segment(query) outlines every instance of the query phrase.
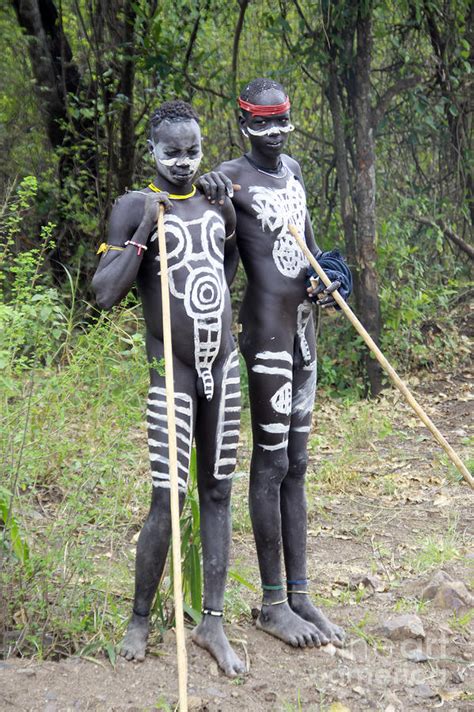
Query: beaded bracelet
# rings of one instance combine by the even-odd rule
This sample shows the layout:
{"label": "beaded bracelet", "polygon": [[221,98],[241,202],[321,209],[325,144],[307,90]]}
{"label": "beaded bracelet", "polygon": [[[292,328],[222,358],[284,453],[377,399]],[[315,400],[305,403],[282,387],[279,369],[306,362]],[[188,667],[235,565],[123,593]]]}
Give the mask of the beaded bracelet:
{"label": "beaded bracelet", "polygon": [[135,246],[137,249],[137,255],[141,257],[141,251],[144,250],[146,251],[148,248],[146,245],[136,242],[132,240],[127,240],[125,243],[126,246],[130,244],[131,245]]}

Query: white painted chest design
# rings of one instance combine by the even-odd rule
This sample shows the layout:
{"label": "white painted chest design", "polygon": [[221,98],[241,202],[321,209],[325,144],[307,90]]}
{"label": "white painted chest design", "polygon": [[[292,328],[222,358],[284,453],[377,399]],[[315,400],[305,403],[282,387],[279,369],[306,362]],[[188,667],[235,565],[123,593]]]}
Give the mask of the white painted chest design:
{"label": "white painted chest design", "polygon": [[272,255],[276,266],[280,273],[287,277],[296,278],[306,265],[306,260],[301,250],[288,230],[288,225],[293,224],[301,235],[304,235],[306,212],[306,199],[304,190],[299,180],[290,174],[285,187],[281,188],[272,188],[260,186],[250,186],[249,191],[253,196],[252,207],[263,231],[269,233],[273,233],[274,240]]}
{"label": "white painted chest design", "polygon": [[[172,214],[165,215],[165,227],[168,250],[168,271],[170,291],[174,297],[183,300],[186,313],[194,322],[195,359],[196,371],[202,379],[206,398],[211,400],[214,390],[214,384],[211,368],[220,348],[222,328],[222,314],[225,304],[226,285],[222,251],[225,238],[225,227],[223,219],[212,211],[206,211],[202,217],[187,222]],[[157,236],[153,234],[151,241],[155,240]],[[159,255],[155,258],[159,263]]]}

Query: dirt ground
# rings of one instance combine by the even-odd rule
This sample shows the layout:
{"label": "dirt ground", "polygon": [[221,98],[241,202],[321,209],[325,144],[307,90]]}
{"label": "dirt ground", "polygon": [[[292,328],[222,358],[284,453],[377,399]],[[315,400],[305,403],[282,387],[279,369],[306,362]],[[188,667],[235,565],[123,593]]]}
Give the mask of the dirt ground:
{"label": "dirt ground", "polygon": [[[337,712],[364,710],[426,710],[442,707],[449,711],[474,709],[474,661],[472,655],[472,611],[446,609],[420,601],[423,588],[440,569],[472,590],[474,582],[474,516],[472,492],[452,474],[438,446],[393,392],[381,403],[381,412],[389,413],[395,428],[388,436],[377,435],[353,446],[366,452],[363,467],[358,460],[346,466],[352,471],[345,491],[330,495],[317,485],[317,472],[325,460],[338,457],[338,443],[334,448],[312,449],[308,492],[310,507],[308,542],[312,589],[324,610],[349,633],[349,645],[341,652],[332,648],[295,650],[255,629],[251,615],[244,615],[227,629],[231,641],[250,666],[248,675],[236,680],[226,680],[210,657],[188,639],[189,709],[213,712],[256,710],[331,710]],[[172,710],[177,701],[177,676],[173,631],[168,631],[162,644],[152,642],[149,655],[143,664],[130,664],[118,658],[114,669],[106,659],[86,660],[75,657],[52,663],[10,658],[0,663],[0,706],[1,710],[84,711]],[[453,377],[433,373],[411,383],[417,396],[460,454],[465,458],[472,419],[472,373],[463,369]],[[419,615],[426,638],[391,641],[378,629],[389,616],[407,614]],[[258,581],[252,538],[249,531],[235,533],[233,566],[250,568]],[[244,477],[236,479],[236,501],[245,498],[246,481]],[[330,420],[332,404],[321,404],[320,411]],[[248,591],[248,605],[258,607],[258,596]],[[413,650],[424,652],[423,662],[413,662]],[[364,576],[372,577],[370,584],[357,583]]]}

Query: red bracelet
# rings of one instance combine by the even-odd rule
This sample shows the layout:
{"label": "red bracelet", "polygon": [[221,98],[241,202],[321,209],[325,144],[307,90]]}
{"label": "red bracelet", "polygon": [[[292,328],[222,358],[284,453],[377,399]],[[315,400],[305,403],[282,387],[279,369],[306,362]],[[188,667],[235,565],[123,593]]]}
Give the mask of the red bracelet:
{"label": "red bracelet", "polygon": [[139,243],[132,240],[129,240],[125,242],[125,246],[129,245],[130,244],[136,247],[138,256],[141,256],[141,251],[144,250],[146,251],[148,248],[147,246]]}

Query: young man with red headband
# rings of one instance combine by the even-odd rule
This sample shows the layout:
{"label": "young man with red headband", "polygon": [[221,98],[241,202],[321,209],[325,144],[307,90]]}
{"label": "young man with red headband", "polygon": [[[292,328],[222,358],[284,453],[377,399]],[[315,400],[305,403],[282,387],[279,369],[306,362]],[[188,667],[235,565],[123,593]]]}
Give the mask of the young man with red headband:
{"label": "young man with red headband", "polygon": [[[347,298],[351,289],[350,271],[338,253],[321,253],[315,242],[307,209],[304,185],[299,164],[282,152],[289,134],[294,129],[290,120],[290,102],[282,86],[272,80],[258,79],[247,84],[239,99],[241,133],[250,140],[250,151],[239,158],[221,164],[217,171],[203,176],[197,184],[212,203],[221,202],[227,194],[232,196],[237,218],[237,243],[248,280],[240,311],[240,348],[247,364],[253,438],[253,450],[250,471],[250,510],[261,576],[263,600],[256,626],[292,645],[301,647],[332,643],[339,646],[343,644],[344,632],[313,605],[309,596],[306,558],[307,518],[305,483],[307,448],[316,384],[316,352],[311,300],[315,298],[322,307],[335,304],[330,292],[337,288]],[[331,288],[307,289],[307,261],[287,228],[292,223],[333,280]],[[240,184],[240,190],[234,194],[231,184]],[[286,575],[284,580],[281,562],[282,550]]]}

